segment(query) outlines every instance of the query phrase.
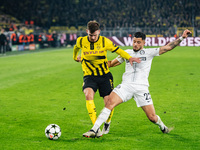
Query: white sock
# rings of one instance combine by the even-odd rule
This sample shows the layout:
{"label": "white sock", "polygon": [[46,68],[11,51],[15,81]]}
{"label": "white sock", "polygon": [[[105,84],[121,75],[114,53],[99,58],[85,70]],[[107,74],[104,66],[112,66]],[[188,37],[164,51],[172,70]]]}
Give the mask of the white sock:
{"label": "white sock", "polygon": [[165,126],[163,122],[161,120],[159,116],[157,114],[158,119],[156,123],[154,124],[157,124],[161,129],[162,130],[163,130]]}
{"label": "white sock", "polygon": [[104,108],[101,112],[96,121],[93,127],[91,128],[96,132],[99,127],[105,122],[106,122],[106,121],[108,118],[111,112],[112,111],[107,108],[105,106]]}

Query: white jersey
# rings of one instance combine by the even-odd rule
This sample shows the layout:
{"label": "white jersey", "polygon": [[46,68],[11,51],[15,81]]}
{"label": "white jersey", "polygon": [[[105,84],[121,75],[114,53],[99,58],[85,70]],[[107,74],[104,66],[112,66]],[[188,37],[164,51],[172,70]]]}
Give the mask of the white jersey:
{"label": "white jersey", "polygon": [[122,83],[132,83],[140,85],[145,85],[149,86],[148,77],[149,77],[149,73],[151,68],[152,60],[154,57],[155,56],[159,56],[159,48],[149,48],[147,49],[143,49],[136,52],[134,50],[130,49],[125,50],[130,56],[135,57],[139,57],[141,58],[141,62],[139,63],[134,62],[132,67],[131,65],[128,60],[127,60],[119,56],[116,59],[121,63],[122,63],[126,60],[126,66],[125,71],[122,78]]}

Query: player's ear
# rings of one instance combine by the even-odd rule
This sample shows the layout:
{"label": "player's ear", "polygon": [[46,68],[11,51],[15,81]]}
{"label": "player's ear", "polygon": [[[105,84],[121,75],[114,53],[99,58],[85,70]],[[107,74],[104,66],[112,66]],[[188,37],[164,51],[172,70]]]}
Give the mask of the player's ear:
{"label": "player's ear", "polygon": [[143,40],[143,45],[145,45],[145,40]]}
{"label": "player's ear", "polygon": [[86,33],[88,34],[88,29],[86,29]]}

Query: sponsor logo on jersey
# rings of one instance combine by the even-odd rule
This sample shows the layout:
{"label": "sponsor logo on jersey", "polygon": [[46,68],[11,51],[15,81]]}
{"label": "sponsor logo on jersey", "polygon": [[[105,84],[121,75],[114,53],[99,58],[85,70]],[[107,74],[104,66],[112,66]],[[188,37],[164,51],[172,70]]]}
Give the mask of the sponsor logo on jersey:
{"label": "sponsor logo on jersey", "polygon": [[141,61],[146,61],[146,57],[140,57],[141,59]]}

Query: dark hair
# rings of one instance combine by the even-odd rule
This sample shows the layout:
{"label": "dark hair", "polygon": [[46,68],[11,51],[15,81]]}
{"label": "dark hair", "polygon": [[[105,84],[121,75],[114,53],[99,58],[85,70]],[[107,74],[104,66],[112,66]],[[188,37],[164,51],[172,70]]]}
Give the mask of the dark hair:
{"label": "dark hair", "polygon": [[142,40],[145,40],[146,39],[146,35],[144,33],[140,32],[136,32],[134,35],[134,37],[138,38],[142,38]]}
{"label": "dark hair", "polygon": [[87,29],[92,33],[93,33],[98,30],[99,30],[100,25],[97,21],[93,20],[94,21],[89,21],[87,25]]}

